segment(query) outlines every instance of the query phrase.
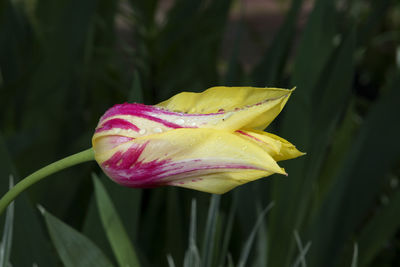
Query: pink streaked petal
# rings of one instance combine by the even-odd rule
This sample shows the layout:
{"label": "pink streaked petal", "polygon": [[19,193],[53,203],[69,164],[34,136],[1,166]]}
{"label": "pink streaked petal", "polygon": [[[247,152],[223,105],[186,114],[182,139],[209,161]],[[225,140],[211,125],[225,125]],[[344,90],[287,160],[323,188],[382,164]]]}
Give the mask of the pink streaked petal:
{"label": "pink streaked petal", "polygon": [[[251,142],[247,141],[233,133],[220,130],[199,128],[195,129],[182,128],[167,132],[135,139],[119,146],[112,150],[103,150],[101,143],[93,142],[96,153],[96,159],[106,174],[119,184],[132,187],[153,187],[163,185],[174,185],[178,182],[192,182],[211,174],[219,174],[222,180],[227,180],[227,186],[223,188],[222,184],[212,192],[224,192],[233,186],[257,179],[273,173],[285,174],[284,170],[279,167],[269,154]],[[199,186],[198,190],[208,192],[212,190]],[[106,137],[99,137],[100,141]],[[204,183],[197,183],[203,186]]]}
{"label": "pink streaked petal", "polygon": [[224,173],[228,171],[261,170],[260,168],[249,164],[219,162],[197,159],[174,161],[170,159],[160,160],[156,160],[145,162],[140,157],[147,145],[146,143],[140,145],[136,144],[132,144],[130,148],[124,152],[118,151],[108,160],[102,163],[101,166],[106,173],[116,182],[125,186],[145,188],[146,187],[152,187],[174,183],[182,179],[187,179],[189,176],[193,180],[201,179],[201,175],[206,175],[212,173]]}
{"label": "pink streaked petal", "polygon": [[113,135],[111,136],[106,136],[100,137],[96,139],[96,144],[95,148],[97,151],[98,152],[108,151],[113,149],[119,146],[120,145],[124,144],[133,140],[134,138],[123,136],[117,135]]}
{"label": "pink streaked petal", "polygon": [[133,103],[131,104],[127,103],[123,103],[125,104],[115,105],[104,114],[100,121],[100,123],[105,120],[112,117],[116,116],[127,115],[143,119],[151,120],[151,121],[159,123],[167,127],[174,129],[183,127],[178,124],[174,123],[160,118],[160,117],[156,115],[166,114],[167,115],[174,114],[173,112],[169,112],[153,106],[149,106],[141,104]]}
{"label": "pink streaked petal", "polygon": [[119,118],[115,118],[108,120],[101,124],[101,126],[96,129],[96,133],[109,130],[116,128],[128,130],[132,130],[138,132],[139,130],[139,128],[135,125],[126,120]]}
{"label": "pink streaked petal", "polygon": [[295,158],[305,154],[297,150],[295,146],[286,140],[282,138],[267,132],[255,130],[239,130],[235,132],[235,133],[244,138],[252,141],[257,144],[266,151],[277,161],[285,160]]}

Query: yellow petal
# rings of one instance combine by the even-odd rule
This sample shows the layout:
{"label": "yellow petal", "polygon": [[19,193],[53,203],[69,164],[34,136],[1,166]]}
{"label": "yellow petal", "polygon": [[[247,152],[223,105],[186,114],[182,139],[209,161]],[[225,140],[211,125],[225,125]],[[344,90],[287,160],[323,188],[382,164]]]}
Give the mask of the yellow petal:
{"label": "yellow petal", "polygon": [[279,161],[295,158],[305,154],[297,150],[295,146],[286,140],[280,137],[270,133],[262,131],[252,130],[240,130],[235,133],[241,137],[258,145],[270,154],[274,160]]}
{"label": "yellow petal", "polygon": [[[260,146],[235,134],[224,131],[211,129],[193,129],[181,128],[158,134],[141,137],[116,146],[111,148],[108,144],[108,137],[104,136],[93,139],[93,145],[96,159],[106,173],[117,182],[126,186],[139,187],[148,187],[164,185],[175,185],[213,193],[223,193],[241,184],[267,176],[273,173],[285,174],[284,170],[280,168],[274,159]],[[135,157],[129,156],[130,151],[135,151]]]}
{"label": "yellow petal", "polygon": [[201,93],[197,93],[185,92],[178,94],[167,100],[157,105],[172,111],[193,114],[197,114],[224,113],[224,123],[218,125],[225,129],[238,129],[242,128],[265,129],[280,112],[286,103],[290,95],[293,90],[274,88],[238,87],[213,87]]}

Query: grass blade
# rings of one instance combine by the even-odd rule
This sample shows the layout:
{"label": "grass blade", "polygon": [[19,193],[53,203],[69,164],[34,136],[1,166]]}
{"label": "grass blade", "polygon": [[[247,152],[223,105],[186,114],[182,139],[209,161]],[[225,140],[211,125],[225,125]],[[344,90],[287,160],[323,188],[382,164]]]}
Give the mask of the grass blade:
{"label": "grass blade", "polygon": [[232,233],[232,231],[237,205],[237,200],[238,198],[236,193],[233,197],[226,224],[223,238],[221,251],[219,257],[220,257],[218,266],[225,266],[225,262],[227,258],[228,252],[228,248]]}
{"label": "grass blade", "polygon": [[211,265],[212,257],[212,253],[214,245],[216,228],[217,219],[220,200],[220,195],[215,195],[215,194],[211,196],[211,201],[208,214],[206,226],[202,249],[202,266],[207,267]]}
{"label": "grass blade", "polygon": [[311,245],[311,242],[307,242],[306,246],[303,246],[299,235],[296,229],[294,232],[294,234],[296,243],[298,247],[300,253],[299,254],[293,265],[293,267],[296,267],[301,265],[301,267],[307,267],[305,257]]}
{"label": "grass blade", "polygon": [[196,227],[197,218],[196,213],[197,215],[196,201],[197,200],[193,199],[191,205],[191,212],[190,223],[189,236],[188,245],[189,243],[188,249],[185,254],[184,264],[183,266],[191,267],[194,266],[200,266],[201,262],[198,249],[196,243],[196,237],[197,225]]}
{"label": "grass blade", "polygon": [[[3,235],[0,247],[0,265],[1,267],[5,267],[9,265],[11,249],[12,247],[13,232],[14,214],[14,202],[15,201],[11,202],[7,209]],[[9,185],[10,190],[14,185],[14,179],[12,175],[10,175],[9,181],[10,187]]]}
{"label": "grass blade", "polygon": [[306,266],[305,263],[305,257],[311,246],[311,242],[308,242],[305,247],[301,250],[293,265],[293,267],[295,267],[299,266],[299,265],[304,263],[303,267],[304,266]]}
{"label": "grass blade", "polygon": [[139,262],[132,244],[116,210],[104,187],[100,181],[94,173],[93,176],[93,183],[94,181],[96,199],[98,208],[103,226],[116,258],[120,266],[129,266],[133,267],[140,266]]}
{"label": "grass blade", "polygon": [[358,265],[358,246],[356,242],[354,245],[354,248],[352,260],[351,267],[357,267]]}
{"label": "grass blade", "polygon": [[269,210],[271,210],[275,203],[271,202],[260,214],[243,248],[240,256],[239,261],[237,266],[240,267],[245,267],[250,251],[256,235],[257,231],[261,225],[263,221],[265,216]]}
{"label": "grass blade", "polygon": [[52,241],[65,267],[108,267],[114,266],[111,263],[102,252],[92,241],[74,229],[44,210],[44,207],[38,206],[44,218],[52,240]]}
{"label": "grass blade", "polygon": [[175,267],[175,264],[173,258],[169,253],[167,256],[167,258],[168,266],[171,267]]}

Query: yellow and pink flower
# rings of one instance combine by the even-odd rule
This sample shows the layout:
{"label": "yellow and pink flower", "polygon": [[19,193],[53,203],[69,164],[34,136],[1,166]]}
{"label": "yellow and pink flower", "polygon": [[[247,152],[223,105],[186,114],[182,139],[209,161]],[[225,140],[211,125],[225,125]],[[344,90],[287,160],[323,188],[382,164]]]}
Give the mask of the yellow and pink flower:
{"label": "yellow and pink flower", "polygon": [[155,106],[132,103],[116,105],[107,111],[100,120],[92,140],[96,160],[107,175],[116,182],[124,186],[141,188],[168,185],[179,186],[212,193],[224,193],[239,185],[276,173],[287,174],[276,162],[293,158],[303,155],[292,144],[277,136],[263,131],[280,112],[290,96],[292,90],[272,88],[237,87],[213,87],[201,93],[193,93],[183,92]]}

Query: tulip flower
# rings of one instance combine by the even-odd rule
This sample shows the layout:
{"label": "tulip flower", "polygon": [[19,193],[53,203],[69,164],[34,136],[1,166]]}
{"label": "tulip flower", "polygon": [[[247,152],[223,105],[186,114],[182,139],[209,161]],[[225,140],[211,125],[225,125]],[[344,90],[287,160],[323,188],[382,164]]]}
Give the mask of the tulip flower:
{"label": "tulip flower", "polygon": [[293,90],[270,88],[238,87],[213,87],[201,93],[183,92],[155,106],[132,103],[116,105],[110,109],[101,117],[92,140],[95,159],[106,174],[114,181],[124,186],[140,188],[147,188],[168,185],[178,186],[216,194],[224,193],[239,185],[276,173],[286,175],[285,170],[278,166],[277,161],[294,158],[303,155],[291,143],[275,135],[263,131],[281,111]]}
{"label": "tulip flower", "polygon": [[69,167],[88,161],[95,160],[110,178],[121,185],[141,188],[168,185],[179,186],[206,192],[221,194],[230,190],[239,185],[276,173],[286,175],[286,171],[278,166],[277,161],[289,159],[304,155],[289,142],[275,135],[263,131],[282,110],[293,90],[270,88],[238,87],[213,87],[201,93],[181,93],[155,106],[150,106],[134,103],[117,105],[108,110],[101,118],[92,139],[93,147],[54,162],[34,172],[12,187],[0,200],[0,215],[4,212],[5,208],[22,192],[50,175]]}

